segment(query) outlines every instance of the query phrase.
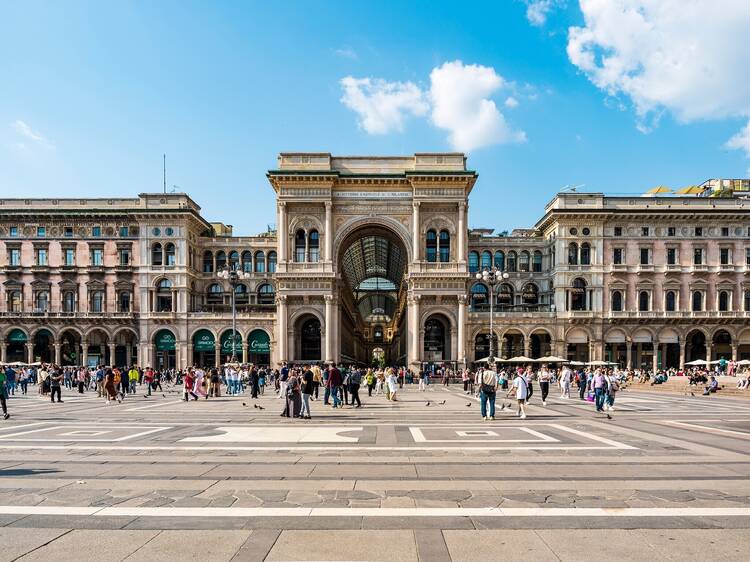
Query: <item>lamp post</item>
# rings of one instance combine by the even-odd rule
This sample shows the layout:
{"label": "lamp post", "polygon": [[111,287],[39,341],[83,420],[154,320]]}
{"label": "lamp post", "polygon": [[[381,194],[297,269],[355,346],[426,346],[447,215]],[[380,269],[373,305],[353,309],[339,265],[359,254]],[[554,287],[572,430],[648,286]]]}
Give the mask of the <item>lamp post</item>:
{"label": "lamp post", "polygon": [[495,286],[503,280],[507,280],[509,276],[508,272],[503,272],[495,267],[490,268],[485,268],[480,272],[476,272],[476,279],[485,283],[490,286],[489,302],[490,300],[490,324],[488,365],[494,363],[493,346],[493,340],[494,336],[493,329],[493,299],[495,290]]}
{"label": "lamp post", "polygon": [[232,308],[232,348],[231,363],[236,362],[236,289],[240,282],[250,277],[250,274],[240,269],[236,263],[230,266],[226,266],[219,270],[217,274],[219,278],[229,281],[232,291],[232,296],[231,300]]}

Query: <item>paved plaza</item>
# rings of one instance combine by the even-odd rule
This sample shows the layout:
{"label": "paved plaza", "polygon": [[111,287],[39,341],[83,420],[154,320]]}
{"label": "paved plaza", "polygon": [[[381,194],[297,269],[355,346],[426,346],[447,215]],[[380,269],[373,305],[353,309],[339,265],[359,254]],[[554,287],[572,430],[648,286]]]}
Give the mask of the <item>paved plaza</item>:
{"label": "paved plaza", "polygon": [[281,402],[269,393],[256,402],[245,395],[183,403],[176,392],[127,398],[121,405],[106,405],[92,394],[65,393],[63,404],[52,404],[30,395],[9,400],[12,418],[0,425],[0,522],[1,560],[422,560],[431,561],[464,560],[743,559],[750,548],[750,403],[739,400],[622,391],[611,420],[595,415],[590,403],[552,398],[544,409],[535,396],[526,421],[500,410],[494,423],[481,420],[477,401],[458,388],[432,385],[427,392],[406,388],[399,403],[387,402],[383,396],[365,397],[364,408],[333,410],[314,401],[312,421],[280,419]]}

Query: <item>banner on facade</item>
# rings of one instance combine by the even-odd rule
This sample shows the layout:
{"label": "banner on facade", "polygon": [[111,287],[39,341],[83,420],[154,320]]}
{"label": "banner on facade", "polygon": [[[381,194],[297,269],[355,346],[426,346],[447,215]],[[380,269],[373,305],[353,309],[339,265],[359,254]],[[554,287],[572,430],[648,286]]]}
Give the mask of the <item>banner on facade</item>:
{"label": "banner on facade", "polygon": [[255,330],[250,333],[248,338],[249,350],[252,353],[270,353],[270,339],[267,333],[262,330]]}
{"label": "banner on facade", "polygon": [[[233,339],[231,330],[227,330],[222,336],[221,341],[221,350],[223,354],[231,355],[233,351],[232,347],[232,341]],[[234,336],[234,350],[235,354],[242,354],[242,338],[240,333],[236,332]]]}
{"label": "banner on facade", "polygon": [[208,330],[199,330],[194,336],[193,341],[194,351],[201,352],[211,352],[215,351],[215,339],[212,333]]}
{"label": "banner on facade", "polygon": [[22,330],[18,329],[13,329],[8,335],[6,340],[10,343],[23,343],[27,342],[27,336]]}
{"label": "banner on facade", "polygon": [[171,351],[175,350],[176,339],[174,334],[167,330],[163,330],[157,333],[155,340],[156,348],[159,351]]}

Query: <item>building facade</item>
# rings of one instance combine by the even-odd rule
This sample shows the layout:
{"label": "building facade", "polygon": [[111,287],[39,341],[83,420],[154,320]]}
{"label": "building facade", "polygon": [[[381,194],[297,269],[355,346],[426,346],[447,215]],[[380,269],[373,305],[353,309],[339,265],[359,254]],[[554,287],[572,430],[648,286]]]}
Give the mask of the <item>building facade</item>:
{"label": "building facade", "polygon": [[[277,199],[277,229],[254,236],[234,236],[230,226],[205,220],[198,205],[186,194],[143,194],[131,199],[0,199],[0,362],[53,361],[62,364],[133,364],[173,367],[220,365],[231,357],[259,364],[318,361],[400,364],[416,368],[429,364],[467,365],[490,354],[489,311],[492,298],[494,354],[501,357],[559,355],[575,360],[608,360],[631,366],[678,367],[693,359],[750,358],[750,205],[748,180],[712,180],[685,196],[613,197],[598,193],[559,193],[553,198],[534,227],[495,234],[493,229],[468,229],[469,196],[477,178],[463,154],[447,153],[392,157],[336,157],[326,153],[282,153],[267,177]],[[476,272],[494,267],[504,274],[493,288],[476,278]],[[233,285],[220,273],[229,267],[241,273]],[[236,309],[236,332],[232,327],[232,302]]]}

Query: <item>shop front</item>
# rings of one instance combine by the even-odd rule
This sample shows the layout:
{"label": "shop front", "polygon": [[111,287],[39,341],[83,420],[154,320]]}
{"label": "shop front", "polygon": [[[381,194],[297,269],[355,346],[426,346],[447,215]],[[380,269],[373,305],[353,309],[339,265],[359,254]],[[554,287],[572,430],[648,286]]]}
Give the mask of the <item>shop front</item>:
{"label": "shop front", "polygon": [[270,336],[263,330],[257,329],[250,332],[248,336],[248,362],[252,363],[256,365],[261,365],[265,366],[270,365],[270,355],[271,351]]}
{"label": "shop front", "polygon": [[157,332],[154,339],[155,357],[155,362],[154,367],[160,370],[176,368],[176,337],[171,331],[164,329]]}

